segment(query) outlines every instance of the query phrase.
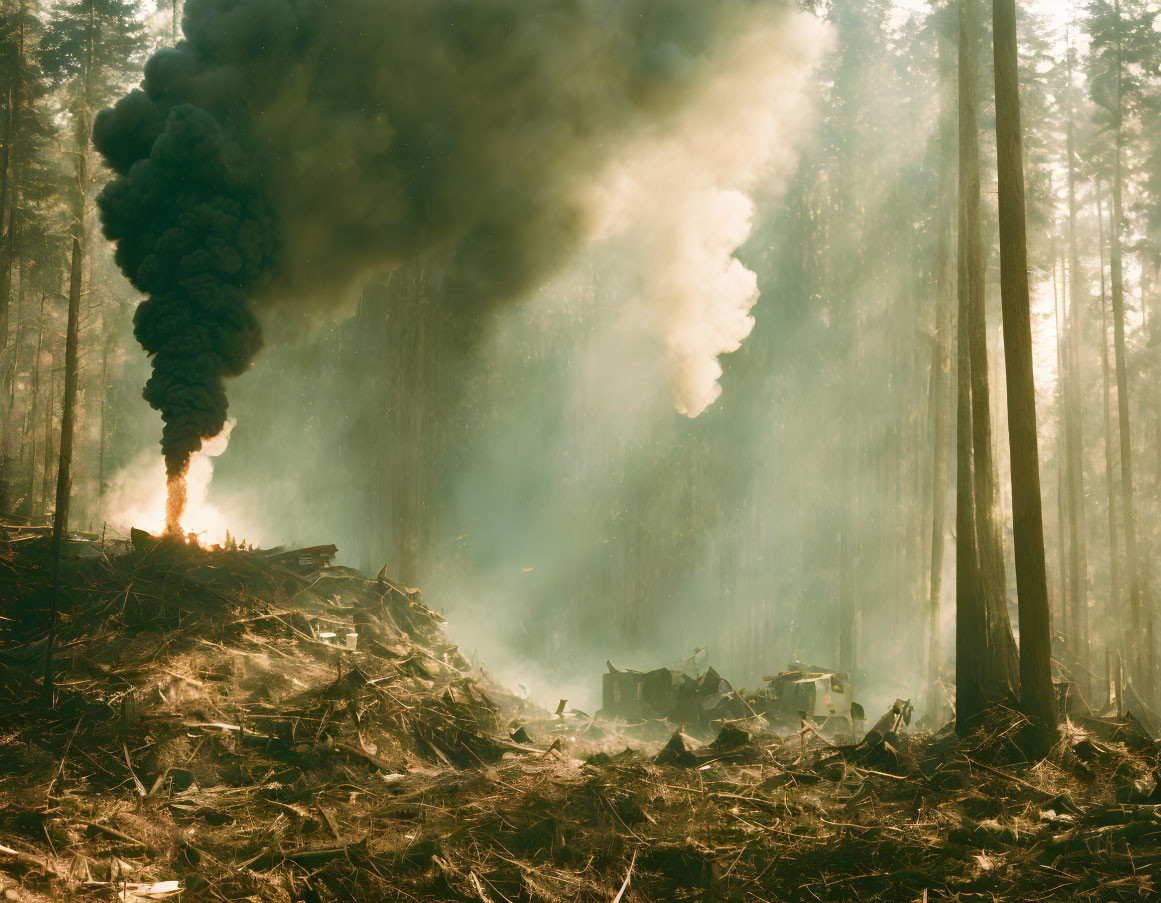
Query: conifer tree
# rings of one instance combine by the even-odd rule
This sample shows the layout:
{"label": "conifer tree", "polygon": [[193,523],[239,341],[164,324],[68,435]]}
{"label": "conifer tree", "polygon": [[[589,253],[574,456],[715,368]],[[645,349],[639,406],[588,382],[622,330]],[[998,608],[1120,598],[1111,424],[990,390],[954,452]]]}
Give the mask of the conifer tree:
{"label": "conifer tree", "polygon": [[48,90],[35,53],[42,27],[32,0],[19,0],[17,4],[0,8],[0,70],[3,86],[0,96],[0,316],[0,513],[11,507],[13,478],[12,467],[18,433],[12,422],[16,394],[15,377],[19,362],[19,349],[12,325],[14,306],[13,277],[18,248],[43,232],[41,208],[55,187],[49,145],[56,135],[43,101]]}
{"label": "conifer tree", "polygon": [[[63,401],[52,539],[53,581],[55,587],[59,573],[60,555],[68,522],[78,374],[80,301],[83,288],[87,239],[86,213],[93,180],[91,162],[91,136],[94,113],[114,99],[136,67],[136,54],[143,49],[143,30],[132,3],[121,0],[73,0],[56,7],[41,46],[42,65],[65,90],[69,100],[76,179],[71,194],[69,236],[71,241]],[[52,692],[52,642],[50,638],[45,667],[45,691]]]}
{"label": "conifer tree", "polygon": [[1085,25],[1091,41],[1090,70],[1090,92],[1097,109],[1097,126],[1106,134],[1105,174],[1112,186],[1112,214],[1109,238],[1110,292],[1120,445],[1121,485],[1129,606],[1127,647],[1132,651],[1131,674],[1147,688],[1151,681],[1152,649],[1144,656],[1151,612],[1143,604],[1142,578],[1134,488],[1132,440],[1126,342],[1124,253],[1126,218],[1124,199],[1126,179],[1126,145],[1139,139],[1145,96],[1141,77],[1156,55],[1157,36],[1153,26],[1158,13],[1141,0],[1091,0]]}

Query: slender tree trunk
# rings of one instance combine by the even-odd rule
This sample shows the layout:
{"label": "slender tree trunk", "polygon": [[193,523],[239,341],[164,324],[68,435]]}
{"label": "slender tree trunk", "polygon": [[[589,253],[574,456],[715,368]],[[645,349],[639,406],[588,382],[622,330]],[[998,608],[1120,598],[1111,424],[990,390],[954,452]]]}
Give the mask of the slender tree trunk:
{"label": "slender tree trunk", "polygon": [[967,318],[966,290],[962,247],[958,267],[959,274],[957,330],[956,516],[956,730],[961,737],[969,732],[976,717],[986,706],[985,666],[988,655],[986,620],[976,544],[972,482],[972,453],[970,355],[967,332],[963,325]]}
{"label": "slender tree trunk", "polygon": [[11,510],[12,492],[16,475],[13,470],[16,464],[23,456],[22,440],[25,432],[23,419],[18,428],[14,417],[19,374],[22,367],[20,338],[26,334],[28,313],[25,297],[26,280],[22,275],[17,296],[17,318],[14,341],[10,351],[9,363],[5,366],[3,375],[5,406],[0,444],[3,448],[4,466],[9,469],[8,479],[2,489],[8,494],[4,503],[0,505],[0,511]]}
{"label": "slender tree trunk", "polygon": [[1061,286],[1058,281],[1058,256],[1054,239],[1052,253],[1052,276],[1057,373],[1058,377],[1056,449],[1057,483],[1057,540],[1059,579],[1059,604],[1056,612],[1062,632],[1066,634],[1068,627],[1069,595],[1066,525],[1068,521],[1068,494],[1066,490],[1065,463],[1067,452],[1063,426],[1067,413],[1064,397],[1066,379],[1063,348],[1064,342],[1063,318],[1061,314]]}
{"label": "slender tree trunk", "polygon": [[71,257],[68,320],[66,336],[64,387],[56,485],[56,502],[53,525],[54,560],[59,558],[60,545],[67,530],[72,480],[71,471],[78,377],[79,312],[83,269],[83,248],[79,237],[73,237]]}
{"label": "slender tree trunk", "polygon": [[[7,112],[3,145],[0,149],[0,232],[2,239],[0,261],[8,259],[7,249],[12,241],[10,226],[12,207],[12,180],[13,160],[12,149],[17,133],[18,107],[21,93],[19,88],[20,66],[18,61],[10,69],[5,100]],[[10,297],[9,290],[0,292],[0,352],[5,350],[8,342]]]}
{"label": "slender tree trunk", "polygon": [[[19,134],[21,106],[24,94],[22,82],[24,47],[24,11],[22,3],[18,16],[16,57],[10,67],[6,99],[7,113],[3,145],[0,151],[0,228],[2,235],[0,242],[0,373],[4,374],[4,390],[14,390],[14,381],[8,382],[9,325],[11,306],[12,271],[16,233],[16,172],[13,148]],[[6,512],[10,506],[12,477],[11,468],[12,452],[10,438],[13,434],[9,404],[0,415],[0,512]],[[17,353],[16,343],[12,343],[11,355],[14,361]]]}
{"label": "slender tree trunk", "polygon": [[15,249],[19,234],[19,209],[17,201],[19,189],[19,173],[13,172],[6,179],[5,202],[9,208],[4,213],[5,230],[3,244],[0,250],[0,352],[6,348],[9,340],[8,330],[9,312],[11,308],[12,280],[15,261]]}
{"label": "slender tree trunk", "polygon": [[19,238],[20,210],[17,204],[19,189],[18,178],[13,175],[8,193],[10,200],[11,208],[8,212],[4,245],[0,255],[0,304],[3,308],[3,327],[0,331],[0,351],[4,348],[8,341],[8,318],[11,305],[13,274],[15,266],[15,246]]}
{"label": "slender tree trunk", "polygon": [[990,655],[989,680],[993,688],[1015,687],[1015,651],[1007,611],[1007,584],[997,505],[986,323],[986,265],[982,239],[976,83],[975,37],[977,33],[973,11],[969,60],[972,97],[967,109],[970,121],[961,122],[961,167],[968,172],[967,208],[968,330],[971,359],[973,446],[973,484],[979,561],[985,596]]}
{"label": "slender tree trunk", "polygon": [[1121,595],[1121,584],[1116,482],[1114,474],[1115,464],[1113,429],[1111,411],[1111,387],[1108,345],[1108,296],[1105,272],[1105,245],[1103,200],[1101,190],[1102,184],[1099,177],[1096,182],[1101,296],[1101,353],[1103,388],[1104,441],[1109,541],[1110,591],[1109,601],[1106,611],[1106,625],[1122,624],[1121,629],[1105,637],[1106,643],[1110,643],[1118,649],[1123,648],[1123,626],[1124,622]]}
{"label": "slender tree trunk", "polygon": [[1124,220],[1122,196],[1123,191],[1122,157],[1123,147],[1122,100],[1122,65],[1118,53],[1118,63],[1116,77],[1116,107],[1117,123],[1115,146],[1110,237],[1110,266],[1115,368],[1117,391],[1122,500],[1130,610],[1129,624],[1130,630],[1129,642],[1130,672],[1135,679],[1142,681],[1146,670],[1141,652],[1144,634],[1136,528],[1133,494],[1133,477],[1125,337],[1123,262],[1121,236]]}
{"label": "slender tree trunk", "polygon": [[[38,436],[37,426],[40,407],[40,379],[44,329],[44,309],[45,299],[42,293],[37,324],[37,343],[30,366],[30,384],[25,392],[25,409],[19,439],[21,451],[21,475],[22,479],[21,494],[24,508],[30,515],[35,513]],[[24,293],[25,280],[22,273],[21,284],[21,310],[25,311]]]}
{"label": "slender tree trunk", "polygon": [[943,708],[943,696],[940,684],[942,677],[941,599],[947,511],[948,462],[953,294],[952,243],[954,196],[955,111],[954,84],[948,41],[941,35],[939,39],[939,53],[941,86],[940,141],[940,164],[935,331],[930,386],[930,414],[932,421],[933,460],[932,473],[930,565],[928,603],[928,691],[927,712],[933,719]]}
{"label": "slender tree trunk", "polygon": [[1002,299],[1011,465],[1015,559],[1019,608],[1021,701],[1025,712],[1040,729],[1037,745],[1041,749],[1053,734],[1058,719],[1051,675],[1051,630],[1047,596],[1037,436],[1026,240],[1026,222],[1019,92],[1015,0],[993,0],[993,33],[995,69]]}
{"label": "slender tree trunk", "polygon": [[939,687],[942,675],[941,601],[943,564],[947,513],[948,453],[949,436],[951,321],[950,234],[940,238],[940,282],[937,294],[937,330],[933,351],[931,391],[931,404],[933,425],[932,511],[928,608],[928,713],[933,716],[943,708],[942,692]]}
{"label": "slender tree trunk", "polygon": [[[64,387],[54,516],[51,546],[52,576],[50,612],[51,627],[46,645],[43,691],[45,699],[51,702],[53,695],[53,656],[58,618],[58,599],[60,572],[64,538],[67,531],[72,487],[72,461],[79,364],[79,318],[84,268],[86,197],[89,170],[88,157],[91,128],[91,118],[86,107],[82,104],[77,123],[76,182],[71,232],[72,236],[68,316],[66,333]],[[92,65],[93,8],[90,2],[90,41],[85,83],[87,101]]]}
{"label": "slender tree trunk", "polygon": [[960,243],[963,255],[962,281],[966,295],[966,319],[961,319],[959,328],[967,333],[970,358],[970,391],[973,456],[973,491],[977,554],[983,598],[987,651],[983,665],[984,693],[996,697],[1015,689],[1017,678],[1017,655],[1007,612],[1005,571],[995,500],[995,475],[993,462],[985,310],[985,265],[982,240],[979,155],[976,40],[978,33],[977,0],[960,0],[959,154],[961,221]]}
{"label": "slender tree trunk", "polygon": [[105,490],[105,462],[107,438],[107,410],[108,368],[110,345],[108,340],[103,345],[101,375],[101,394],[100,417],[98,475],[97,482],[97,496],[99,501],[103,498]]}
{"label": "slender tree trunk", "polygon": [[1157,496],[1161,490],[1161,413],[1154,415],[1154,440],[1155,450],[1154,495]]}
{"label": "slender tree trunk", "polygon": [[58,614],[58,595],[63,544],[68,525],[72,478],[71,471],[78,375],[79,314],[83,265],[83,252],[80,236],[73,235],[68,316],[66,338],[64,389],[56,489],[56,497],[51,544],[52,576],[51,628],[45,658],[44,691],[46,698],[51,699],[53,688],[53,655]]}
{"label": "slender tree trunk", "polygon": [[1086,543],[1086,521],[1084,505],[1082,384],[1080,366],[1081,333],[1083,326],[1081,294],[1081,274],[1077,232],[1076,166],[1071,56],[1068,71],[1069,120],[1067,130],[1069,220],[1068,225],[1068,292],[1067,341],[1066,441],[1068,452],[1069,540],[1071,623],[1074,650],[1082,673],[1081,681],[1087,692],[1090,687],[1090,650],[1087,589],[1088,569]]}
{"label": "slender tree trunk", "polygon": [[[12,439],[17,431],[13,429],[12,414],[15,398],[15,377],[19,348],[16,341],[8,342],[8,325],[6,321],[0,333],[0,366],[3,372],[2,384],[9,401],[0,417],[0,512],[7,511],[10,506],[12,479],[12,460],[17,453],[12,446]],[[14,176],[8,192],[10,207],[4,245],[0,252],[0,304],[4,309],[5,321],[11,308],[12,283],[15,243],[18,236],[18,216],[19,210],[14,201],[17,190],[16,180]]]}
{"label": "slender tree trunk", "polygon": [[[40,500],[40,511],[47,514],[52,496],[53,486],[53,472],[54,451],[53,432],[55,405],[56,376],[55,369],[50,374],[48,385],[48,392],[45,402],[45,411],[43,465]],[[54,365],[57,358],[54,352]]]}
{"label": "slender tree trunk", "polygon": [[[957,395],[956,676],[956,731],[962,736],[969,732],[987,701],[989,648],[984,594],[978,552],[973,483],[972,372],[973,363],[970,350],[970,300],[969,237],[975,225],[978,242],[978,219],[972,224],[968,215],[971,176],[965,164],[965,145],[974,143],[975,68],[973,64],[974,44],[974,0],[959,0],[959,46],[958,79],[960,146],[959,179],[959,233],[957,263]],[[978,195],[978,169],[976,189]]]}

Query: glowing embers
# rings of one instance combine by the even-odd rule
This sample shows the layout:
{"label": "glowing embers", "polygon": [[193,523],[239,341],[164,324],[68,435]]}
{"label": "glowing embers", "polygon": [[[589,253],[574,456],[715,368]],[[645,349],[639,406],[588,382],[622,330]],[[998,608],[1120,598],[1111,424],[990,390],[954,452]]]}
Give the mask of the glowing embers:
{"label": "glowing embers", "polygon": [[157,458],[157,464],[149,468],[148,479],[137,484],[135,497],[129,500],[111,519],[115,523],[134,526],[152,535],[163,535],[206,548],[218,545],[224,548],[238,545],[230,533],[228,516],[207,498],[209,485],[212,478],[212,465],[204,453],[197,453],[184,475],[166,477],[162,460]]}
{"label": "glowing embers", "polygon": [[[188,462],[179,473],[167,475],[166,485],[165,522],[165,534],[172,536],[182,536],[182,518],[186,508],[188,493],[187,478],[189,467]],[[187,542],[196,541],[196,533],[191,532],[187,536]]]}
{"label": "glowing embers", "polygon": [[213,478],[214,460],[226,450],[233,420],[219,436],[205,442],[201,450],[193,454],[185,471],[177,475],[167,475],[164,460],[151,451],[145,452],[118,473],[105,494],[104,509],[110,512],[108,521],[111,528],[125,530],[135,527],[151,535],[169,535],[189,544],[210,548],[216,545],[226,549],[239,547],[238,532],[251,541],[261,543],[267,541],[248,514],[248,505],[235,499],[233,514],[226,514],[219,493],[211,503],[209,489]]}

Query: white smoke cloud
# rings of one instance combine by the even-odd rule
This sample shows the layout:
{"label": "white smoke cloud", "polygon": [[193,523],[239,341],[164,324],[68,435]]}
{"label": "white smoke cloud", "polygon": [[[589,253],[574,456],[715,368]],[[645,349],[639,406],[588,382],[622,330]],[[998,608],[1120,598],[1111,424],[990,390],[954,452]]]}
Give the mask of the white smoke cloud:
{"label": "white smoke cloud", "polygon": [[716,68],[673,120],[638,137],[605,171],[589,200],[598,242],[614,243],[666,353],[667,366],[677,411],[695,418],[720,396],[722,367],[717,357],[737,350],[755,325],[751,312],[759,296],[756,276],[732,256],[752,234],[755,206],[779,197],[797,162],[799,148],[811,128],[814,69],[830,46],[829,27],[813,16],[787,8],[763,10],[741,39],[708,63]]}

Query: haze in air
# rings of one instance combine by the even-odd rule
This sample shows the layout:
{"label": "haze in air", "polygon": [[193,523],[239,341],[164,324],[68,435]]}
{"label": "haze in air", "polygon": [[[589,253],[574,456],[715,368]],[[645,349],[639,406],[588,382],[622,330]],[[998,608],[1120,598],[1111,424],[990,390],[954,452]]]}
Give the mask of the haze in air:
{"label": "haze in air", "polygon": [[172,0],[0,0],[0,799],[0,890],[12,898],[417,900],[938,899],[1130,899],[1152,894],[1161,740],[1157,564],[1161,549],[1161,343],[1161,8],[1155,0],[718,0]]}

